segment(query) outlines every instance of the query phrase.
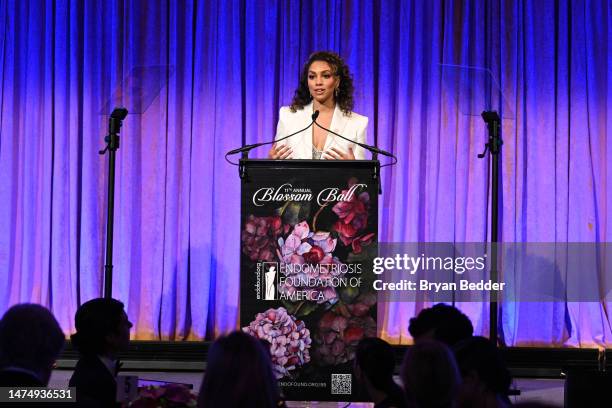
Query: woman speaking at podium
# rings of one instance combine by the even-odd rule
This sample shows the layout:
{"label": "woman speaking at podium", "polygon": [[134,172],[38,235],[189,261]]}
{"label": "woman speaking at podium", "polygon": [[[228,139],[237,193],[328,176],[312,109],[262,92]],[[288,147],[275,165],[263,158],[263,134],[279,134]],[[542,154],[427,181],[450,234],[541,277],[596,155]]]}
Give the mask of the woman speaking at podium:
{"label": "woman speaking at podium", "polygon": [[[354,87],[348,67],[339,55],[331,52],[315,52],[310,56],[303,69],[297,90],[289,107],[281,107],[275,141],[306,127],[313,122],[313,112],[320,111],[316,120],[319,125],[356,142],[365,143],[368,118],[352,112],[354,103],[353,96]],[[364,149],[348,141],[342,139],[313,124],[308,129],[289,138],[274,144],[269,153],[270,159],[326,159],[347,160],[364,159]]]}

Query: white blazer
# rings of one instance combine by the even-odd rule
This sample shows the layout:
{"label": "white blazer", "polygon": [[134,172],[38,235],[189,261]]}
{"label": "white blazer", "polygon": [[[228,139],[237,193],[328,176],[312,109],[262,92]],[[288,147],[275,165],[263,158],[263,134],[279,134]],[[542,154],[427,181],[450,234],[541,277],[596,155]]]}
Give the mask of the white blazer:
{"label": "white blazer", "polygon": [[[359,114],[352,112],[350,116],[345,115],[336,104],[329,129],[349,139],[362,143],[366,143],[366,130],[368,122],[368,118]],[[280,107],[279,118],[275,140],[279,139],[306,127],[312,122],[313,104],[312,102],[302,109],[292,113],[289,107]],[[287,145],[291,147],[294,152],[287,158],[294,159],[312,159],[312,136],[313,132],[312,127],[279,143],[282,145]],[[354,155],[357,160],[361,160],[365,159],[365,153],[364,149],[332,134],[328,133],[323,151],[328,151],[332,146],[342,151],[347,152],[349,147],[352,147]]]}

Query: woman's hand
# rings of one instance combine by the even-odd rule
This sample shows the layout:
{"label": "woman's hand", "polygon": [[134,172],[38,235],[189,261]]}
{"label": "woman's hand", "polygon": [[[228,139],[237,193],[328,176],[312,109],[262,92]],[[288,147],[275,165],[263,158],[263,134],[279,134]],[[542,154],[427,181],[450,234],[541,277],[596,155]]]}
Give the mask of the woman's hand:
{"label": "woman's hand", "polygon": [[268,154],[268,158],[273,159],[287,159],[292,153],[293,152],[291,147],[287,145],[280,145],[274,144],[270,150]]}
{"label": "woman's hand", "polygon": [[338,160],[355,160],[355,158],[352,147],[349,147],[348,152],[344,152],[339,149],[333,147],[329,150],[325,151],[324,156],[325,159]]}

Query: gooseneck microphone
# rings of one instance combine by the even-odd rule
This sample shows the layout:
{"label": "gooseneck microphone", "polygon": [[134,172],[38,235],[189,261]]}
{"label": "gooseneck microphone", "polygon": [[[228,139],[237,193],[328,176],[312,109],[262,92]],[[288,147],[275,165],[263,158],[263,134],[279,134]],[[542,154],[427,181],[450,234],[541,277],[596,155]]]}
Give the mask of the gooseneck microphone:
{"label": "gooseneck microphone", "polygon": [[272,141],[246,145],[240,148],[235,149],[231,150],[226,153],[226,157],[232,155],[239,153],[247,153],[253,149],[261,146],[273,144],[284,140],[294,136],[310,128],[314,123],[315,125],[317,119],[319,115],[319,111],[317,109],[311,116],[312,121],[306,127],[291,134],[283,137],[277,140]]}
{"label": "gooseneck microphone", "polygon": [[258,147],[269,145],[280,142],[307,130],[314,125],[344,140],[361,147],[374,155],[374,160],[376,160],[375,156],[379,154],[392,158],[394,161],[391,165],[397,163],[397,157],[391,153],[373,146],[350,139],[320,125],[317,120],[320,114],[320,110],[315,110],[311,116],[311,122],[304,128],[276,140],[246,145],[239,148],[228,151],[225,155],[225,160],[232,164],[237,164],[230,161],[227,157],[235,154],[242,153],[242,159],[248,159],[248,152]]}
{"label": "gooseneck microphone", "polygon": [[[396,156],[391,153],[373,146],[355,141],[341,135],[331,130],[326,128],[321,125],[314,119],[314,124],[318,127],[330,133],[341,138],[342,139],[359,146],[366,150],[367,150],[374,154],[380,154],[392,158],[396,161],[392,164],[396,164],[397,160]],[[319,111],[316,111],[317,115]]]}

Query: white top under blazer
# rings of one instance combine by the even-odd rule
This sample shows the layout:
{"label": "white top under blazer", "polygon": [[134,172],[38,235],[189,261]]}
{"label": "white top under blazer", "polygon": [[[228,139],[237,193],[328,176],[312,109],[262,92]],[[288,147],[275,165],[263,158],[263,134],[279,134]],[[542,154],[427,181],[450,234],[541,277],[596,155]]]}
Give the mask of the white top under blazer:
{"label": "white top under blazer", "polygon": [[[351,140],[361,143],[366,143],[366,130],[368,122],[368,118],[353,112],[349,115],[344,114],[336,104],[329,129]],[[289,107],[280,107],[278,126],[275,141],[306,127],[311,123],[313,111],[313,102],[292,113]],[[313,159],[312,126],[306,130],[280,142],[281,145],[287,145],[291,147],[293,151],[289,159]],[[323,152],[325,152],[334,147],[344,152],[348,152],[349,147],[352,147],[354,155],[357,160],[361,160],[365,159],[365,153],[364,149],[332,134],[328,132]]]}

